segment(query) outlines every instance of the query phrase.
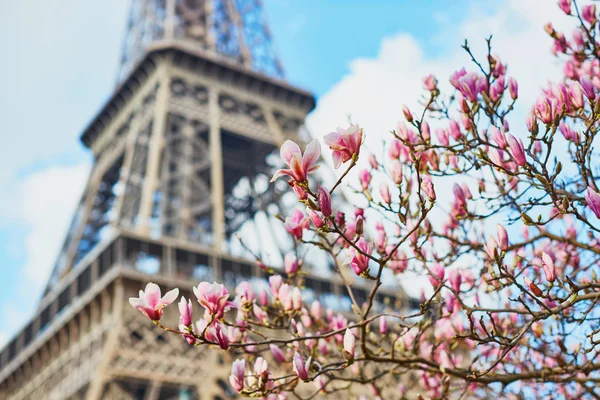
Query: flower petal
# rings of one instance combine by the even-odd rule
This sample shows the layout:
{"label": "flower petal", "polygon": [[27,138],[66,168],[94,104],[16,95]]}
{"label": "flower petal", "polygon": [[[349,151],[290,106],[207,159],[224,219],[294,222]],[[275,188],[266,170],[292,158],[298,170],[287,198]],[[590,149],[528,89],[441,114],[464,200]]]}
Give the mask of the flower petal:
{"label": "flower petal", "polygon": [[300,149],[298,145],[294,142],[290,140],[286,140],[280,149],[280,155],[283,160],[289,165],[291,160],[294,156],[301,158],[302,154]]}
{"label": "flower petal", "polygon": [[179,290],[180,289],[176,288],[166,293],[160,300],[159,305],[163,305],[165,306],[170,304],[174,302],[177,298],[179,294]]}
{"label": "flower petal", "polygon": [[151,308],[155,308],[159,304],[161,297],[161,291],[159,286],[155,283],[149,282],[146,287],[144,293],[145,297],[144,302]]}
{"label": "flower petal", "polygon": [[318,140],[314,138],[307,146],[304,154],[302,158],[302,162],[304,170],[307,171],[309,167],[316,163],[320,156],[320,145]]}

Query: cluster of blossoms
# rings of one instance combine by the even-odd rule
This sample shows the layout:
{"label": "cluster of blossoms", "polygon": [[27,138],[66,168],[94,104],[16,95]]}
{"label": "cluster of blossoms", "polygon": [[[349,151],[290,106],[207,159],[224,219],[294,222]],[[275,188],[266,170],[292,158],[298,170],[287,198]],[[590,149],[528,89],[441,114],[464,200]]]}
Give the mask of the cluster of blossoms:
{"label": "cluster of blossoms", "polygon": [[[192,301],[182,297],[179,304],[180,317],[178,330],[162,324],[163,308],[178,298],[176,289],[162,296],[157,285],[149,284],[131,304],[164,329],[180,335],[191,345],[207,345],[228,350],[242,357],[233,362],[229,384],[242,395],[284,399],[289,392],[302,399],[347,390],[377,398],[493,398],[599,398],[600,312],[596,305],[600,297],[600,239],[600,201],[594,145],[600,122],[600,43],[595,39],[600,29],[594,4],[579,8],[573,0],[559,0],[559,8],[579,24],[571,40],[548,24],[546,30],[553,40],[552,52],[565,59],[564,81],[545,87],[524,121],[514,120],[513,111],[518,105],[519,85],[498,57],[488,53],[484,64],[464,45],[474,62],[473,72],[464,67],[449,77],[446,91],[433,75],[424,77],[425,104],[418,114],[404,105],[402,119],[384,142],[383,158],[365,153],[363,128],[353,124],[324,136],[324,144],[330,151],[335,169],[343,171],[334,185],[325,187],[316,174],[322,147],[316,138],[303,150],[291,140],[282,145],[280,155],[287,167],[276,172],[271,182],[285,177],[299,204],[282,223],[295,244],[279,270],[258,259],[261,268],[275,272],[263,288],[243,281],[232,296],[222,284],[203,282],[192,290],[204,314],[194,323]],[[324,252],[344,285],[351,310],[342,314],[303,299],[305,250]],[[421,295],[413,309],[380,301],[381,286],[396,277],[407,286],[420,277]],[[357,285],[368,289],[366,298],[357,296]],[[341,202],[335,192],[343,191],[349,200]]]}

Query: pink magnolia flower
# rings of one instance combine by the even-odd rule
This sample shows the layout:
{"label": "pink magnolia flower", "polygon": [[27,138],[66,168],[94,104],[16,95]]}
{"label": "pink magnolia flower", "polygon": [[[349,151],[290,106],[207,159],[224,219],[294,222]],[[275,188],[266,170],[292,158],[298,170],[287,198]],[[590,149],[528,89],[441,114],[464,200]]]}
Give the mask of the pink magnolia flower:
{"label": "pink magnolia flower", "polygon": [[345,359],[348,360],[352,360],[354,357],[356,344],[356,340],[354,335],[351,330],[352,329],[346,329],[346,331],[344,335],[343,344],[343,354]]}
{"label": "pink magnolia flower", "polygon": [[584,92],[586,96],[590,100],[594,100],[596,96],[595,94],[595,90],[594,85],[590,79],[586,76],[582,76],[579,81]]}
{"label": "pink magnolia flower", "polygon": [[558,102],[556,98],[551,98],[547,96],[543,96],[537,99],[535,109],[536,113],[540,120],[546,124],[550,124],[553,123],[554,119],[558,112]]}
{"label": "pink magnolia flower", "polygon": [[245,369],[245,360],[241,359],[238,359],[233,362],[231,375],[229,377],[229,381],[232,387],[239,393],[244,389]]}
{"label": "pink magnolia flower", "polygon": [[366,169],[360,170],[359,177],[361,184],[363,190],[367,190],[369,186],[371,179],[371,173]]}
{"label": "pink magnolia flower", "polygon": [[284,266],[285,270],[288,275],[292,275],[296,273],[298,269],[299,265],[298,261],[296,257],[293,253],[288,253],[285,255],[284,262]]}
{"label": "pink magnolia flower", "polygon": [[514,78],[510,77],[508,80],[508,86],[510,95],[513,100],[516,100],[518,97],[518,83]]}
{"label": "pink magnolia flower", "polygon": [[432,91],[436,89],[437,87],[437,81],[435,77],[431,74],[428,74],[423,80],[425,87],[427,90]]}
{"label": "pink magnolia flower", "polygon": [[287,362],[286,358],[283,352],[280,348],[280,347],[274,344],[270,344],[269,347],[274,358],[276,360],[281,363],[283,363]]}
{"label": "pink magnolia flower", "polygon": [[436,194],[434,186],[429,175],[424,175],[422,179],[421,187],[427,196],[431,201],[435,201],[436,199]]}
{"label": "pink magnolia flower", "polygon": [[271,275],[269,278],[269,283],[270,291],[274,299],[279,299],[279,291],[283,283],[283,278],[279,275]]}
{"label": "pink magnolia flower", "polygon": [[371,255],[373,251],[373,244],[368,242],[362,237],[356,242],[356,246],[366,254],[362,254],[357,250],[353,247],[350,248],[350,259],[349,263],[352,268],[357,275],[361,274],[368,270],[369,262],[370,258],[366,255]]}
{"label": "pink magnolia flower", "polygon": [[286,218],[284,225],[284,228],[298,240],[302,238],[303,231],[308,228],[308,217],[305,217],[301,210],[295,208],[291,217]]}
{"label": "pink magnolia flower", "polygon": [[593,211],[597,218],[600,218],[600,194],[590,187],[588,187],[585,195],[585,199],[589,208]]}
{"label": "pink magnolia flower", "polygon": [[482,91],[487,90],[487,83],[484,77],[475,73],[467,73],[458,79],[458,89],[466,99],[467,98],[470,102],[475,103],[477,100],[478,94]]}
{"label": "pink magnolia flower", "polygon": [[570,85],[569,90],[570,98],[569,98],[571,103],[576,109],[580,109],[584,107],[584,104],[583,91],[580,83],[575,82]]}
{"label": "pink magnolia flower", "polygon": [[379,330],[382,335],[385,335],[387,332],[387,320],[385,316],[381,316],[379,320]]}
{"label": "pink magnolia flower", "polygon": [[542,261],[542,267],[544,271],[546,278],[549,282],[554,282],[556,279],[555,267],[554,263],[552,259],[547,253],[543,252],[541,257]]}
{"label": "pink magnolia flower", "polygon": [[410,110],[407,105],[402,105],[402,110],[405,117],[405,118],[409,123],[413,121],[413,116]]}
{"label": "pink magnolia flower", "polygon": [[242,299],[242,301],[249,303],[253,302],[255,298],[255,295],[254,290],[251,284],[247,281],[243,281],[237,286],[236,291],[237,295]]}
{"label": "pink magnolia flower", "polygon": [[191,299],[186,302],[185,296],[184,298],[183,295],[178,305],[180,316],[179,324],[187,327],[192,325],[192,304]]}
{"label": "pink magnolia flower", "polygon": [[502,132],[497,128],[495,126],[491,126],[489,130],[492,139],[500,148],[504,149],[507,145],[506,138],[503,132]]}
{"label": "pink magnolia flower", "polygon": [[308,175],[318,169],[318,165],[315,165],[319,158],[320,154],[320,146],[318,140],[314,139],[307,146],[303,155],[298,145],[294,142],[290,140],[285,141],[280,150],[281,159],[291,168],[285,169],[281,169],[277,171],[271,180],[273,182],[282,176],[287,175],[297,182],[302,182],[306,181]]}
{"label": "pink magnolia flower", "polygon": [[448,146],[449,144],[449,134],[447,130],[442,128],[438,128],[435,130],[435,134],[438,140],[442,146]]}
{"label": "pink magnolia flower", "polygon": [[161,292],[160,287],[156,284],[151,282],[146,285],[145,291],[139,290],[139,298],[129,298],[130,305],[154,321],[159,321],[163,314],[163,308],[175,301],[179,294],[179,289],[174,289],[168,292],[163,296],[161,298]]}
{"label": "pink magnolia flower", "polygon": [[526,165],[526,158],[523,144],[521,140],[517,140],[513,135],[509,134],[508,139],[509,150],[517,165],[522,166]]}
{"label": "pink magnolia flower", "polygon": [[217,320],[206,330],[205,339],[218,345],[221,349],[225,350],[229,348],[229,339],[227,333],[223,328],[221,324]]}
{"label": "pink magnolia flower", "polygon": [[331,196],[328,190],[322,186],[319,186],[318,193],[318,199],[319,207],[323,216],[328,217],[332,215]]}
{"label": "pink magnolia flower", "polygon": [[193,291],[199,303],[204,307],[207,314],[214,317],[216,319],[222,318],[225,312],[231,308],[236,307],[235,303],[228,301],[229,293],[223,284],[217,284],[215,281],[212,285],[207,282],[201,282],[197,287],[193,287]]}
{"label": "pink magnolia flower", "polygon": [[460,292],[460,289],[462,281],[462,275],[458,269],[454,269],[450,271],[449,276],[449,282],[453,290],[457,292],[457,293]]}
{"label": "pink magnolia flower", "polygon": [[506,230],[502,225],[498,224],[497,226],[497,230],[498,244],[501,250],[505,251],[508,247],[509,243],[508,234]]}
{"label": "pink magnolia flower", "polygon": [[559,0],[558,3],[559,7],[565,14],[570,15],[571,13],[571,0]]}
{"label": "pink magnolia flower", "polygon": [[380,194],[384,203],[389,204],[391,203],[391,196],[390,191],[388,185],[384,182],[383,181],[380,185]]}
{"label": "pink magnolia flower", "polygon": [[402,164],[397,160],[393,160],[391,164],[391,171],[392,178],[397,185],[399,185],[402,183],[403,177]]}
{"label": "pink magnolia flower", "polygon": [[293,358],[293,368],[295,372],[300,379],[304,381],[308,380],[308,376],[310,367],[312,360],[313,359],[309,357],[305,362],[301,355],[296,351]]}
{"label": "pink magnolia flower", "polygon": [[421,124],[421,133],[424,141],[425,140],[427,142],[429,141],[431,136],[429,124],[426,121]]}
{"label": "pink magnolia flower", "polygon": [[325,142],[333,152],[332,155],[335,169],[339,168],[341,164],[346,162],[359,154],[363,138],[363,130],[356,125],[352,124],[347,129],[337,128],[337,131],[330,133],[323,138]]}
{"label": "pink magnolia flower", "polygon": [[318,213],[307,206],[306,209],[308,215],[312,221],[316,228],[321,228],[325,223],[325,222]]}
{"label": "pink magnolia flower", "polygon": [[437,288],[444,281],[445,271],[443,265],[439,264],[440,263],[435,263],[430,269],[430,274],[428,278],[429,278],[430,282],[434,288]]}
{"label": "pink magnolia flower", "polygon": [[369,163],[372,169],[378,169],[379,164],[376,158],[372,153],[369,157]]}
{"label": "pink magnolia flower", "polygon": [[589,23],[593,25],[596,21],[596,5],[594,4],[589,4],[582,7],[582,11],[581,15],[584,20]]}
{"label": "pink magnolia flower", "polygon": [[449,129],[450,135],[454,140],[458,141],[460,138],[462,134],[460,128],[460,127],[457,122],[453,119],[451,119],[449,125]]}

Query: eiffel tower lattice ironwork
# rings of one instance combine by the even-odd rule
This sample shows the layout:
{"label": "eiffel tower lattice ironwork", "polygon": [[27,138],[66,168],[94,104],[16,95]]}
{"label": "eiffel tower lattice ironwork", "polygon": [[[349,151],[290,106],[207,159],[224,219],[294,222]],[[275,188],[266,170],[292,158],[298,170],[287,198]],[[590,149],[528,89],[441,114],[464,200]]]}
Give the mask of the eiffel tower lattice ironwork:
{"label": "eiffel tower lattice ironwork", "polygon": [[[242,236],[254,253],[281,262],[287,243],[279,224],[273,224],[273,214],[286,211],[284,189],[268,190],[278,147],[287,138],[302,140],[304,117],[316,106],[314,96],[285,82],[258,0],[133,0],[116,90],[82,134],[81,140],[94,154],[93,168],[36,314],[0,353],[0,399],[186,399],[201,398],[225,398],[233,396],[226,382],[230,364],[220,352],[189,348],[181,338],[163,334],[126,303],[147,280],[157,282],[165,289],[173,287],[189,288],[198,281],[213,279],[232,287],[242,279],[264,279],[264,274],[235,237]],[[306,279],[306,295],[320,298],[327,306],[340,309],[348,306],[340,279],[314,274]],[[355,297],[366,296],[367,291],[357,287]],[[176,316],[166,312],[165,317],[174,321]]]}

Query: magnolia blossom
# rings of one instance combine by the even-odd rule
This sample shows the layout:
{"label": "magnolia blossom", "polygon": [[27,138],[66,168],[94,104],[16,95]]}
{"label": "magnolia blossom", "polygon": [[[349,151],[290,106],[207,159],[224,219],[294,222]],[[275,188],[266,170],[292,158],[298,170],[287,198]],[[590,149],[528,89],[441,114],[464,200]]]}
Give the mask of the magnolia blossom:
{"label": "magnolia blossom", "polygon": [[284,228],[297,239],[300,240],[302,237],[303,231],[308,228],[309,218],[305,217],[301,210],[295,208],[291,217],[286,218],[284,225]]}
{"label": "magnolia blossom", "polygon": [[589,208],[591,209],[597,218],[600,218],[600,194],[590,187],[588,187],[585,195],[585,199]]}
{"label": "magnolia blossom", "polygon": [[216,319],[222,318],[225,312],[231,308],[236,306],[235,302],[228,301],[229,293],[223,284],[218,284],[215,282],[211,284],[207,282],[201,282],[197,287],[193,287],[193,291],[200,305],[202,305],[205,309],[206,313]]}
{"label": "magnolia blossom", "polygon": [[421,187],[427,196],[431,201],[435,201],[436,199],[436,194],[433,183],[432,184],[431,177],[428,175],[424,175],[422,179]]}
{"label": "magnolia blossom", "polygon": [[293,368],[298,377],[299,378],[304,381],[308,380],[310,367],[312,360],[310,357],[305,361],[299,353],[295,352],[293,359]]}
{"label": "magnolia blossom", "polygon": [[287,274],[290,275],[294,274],[297,272],[299,265],[298,260],[294,254],[292,253],[287,253],[284,258],[284,268]]}
{"label": "magnolia blossom", "polygon": [[546,278],[549,282],[553,282],[556,280],[556,276],[554,263],[552,259],[547,253],[543,252],[541,257],[542,259],[542,266],[545,273]]}
{"label": "magnolia blossom", "polygon": [[232,371],[229,377],[229,381],[232,387],[239,393],[244,389],[245,369],[245,359],[236,359],[232,365]]}
{"label": "magnolia blossom", "polygon": [[498,224],[497,226],[497,230],[498,244],[501,250],[506,251],[508,248],[509,241],[508,236],[508,234],[506,230],[502,225]]}
{"label": "magnolia blossom", "polygon": [[350,248],[349,252],[350,257],[349,264],[357,275],[361,274],[368,270],[368,266],[370,260],[368,256],[373,252],[373,244],[368,242],[362,237],[356,242],[356,247],[358,247],[361,251],[358,250],[353,247]]}
{"label": "magnolia blossom", "polygon": [[222,349],[225,350],[229,348],[229,339],[226,332],[218,321],[216,321],[211,325],[210,325],[206,331],[205,337],[207,340],[216,344]]}
{"label": "magnolia blossom", "polygon": [[285,141],[280,150],[280,155],[282,159],[289,167],[288,169],[281,169],[277,171],[271,180],[271,183],[280,177],[286,175],[290,176],[293,180],[300,183],[306,181],[309,174],[317,170],[319,165],[315,165],[319,158],[320,154],[320,146],[318,140],[315,139],[308,144],[303,155],[297,144],[290,140]]}
{"label": "magnolia blossom", "polygon": [[163,296],[161,298],[161,291],[158,285],[150,282],[146,286],[145,291],[139,291],[139,298],[129,298],[129,303],[136,309],[141,312],[149,318],[156,321],[160,320],[163,314],[163,308],[175,301],[179,294],[179,289],[174,289],[168,292]]}
{"label": "magnolia blossom", "polygon": [[322,186],[319,186],[318,193],[318,201],[320,210],[323,216],[328,217],[332,215],[331,200],[331,196],[328,190]]}
{"label": "magnolia blossom", "polygon": [[359,155],[360,147],[363,140],[363,130],[356,125],[351,124],[347,129],[337,128],[338,131],[330,133],[324,137],[325,144],[333,151],[332,155],[335,169],[339,168],[341,164],[346,162]]}
{"label": "magnolia blossom", "polygon": [[515,161],[520,167],[526,165],[526,158],[523,144],[520,139],[517,140],[513,135],[509,134],[508,137],[508,141],[509,149],[510,153]]}

